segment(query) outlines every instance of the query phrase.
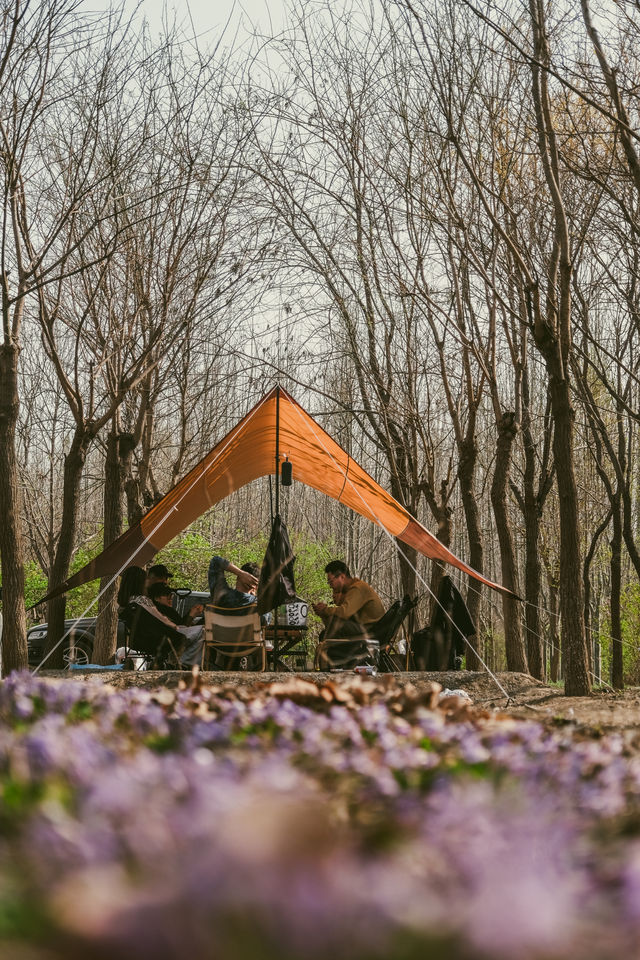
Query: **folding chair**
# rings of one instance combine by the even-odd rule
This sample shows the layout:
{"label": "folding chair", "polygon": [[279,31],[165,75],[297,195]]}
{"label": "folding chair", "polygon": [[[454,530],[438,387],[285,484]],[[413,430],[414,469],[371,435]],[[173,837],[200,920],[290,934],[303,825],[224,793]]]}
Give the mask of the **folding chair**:
{"label": "folding chair", "polygon": [[250,659],[258,665],[253,668],[264,672],[266,665],[266,648],[261,628],[260,617],[255,609],[247,606],[228,608],[207,604],[204,609],[204,641],[201,666],[203,670],[230,669],[248,670]]}
{"label": "folding chair", "polygon": [[403,621],[418,601],[405,595],[402,600],[396,600],[379,620],[368,625],[364,634],[346,637],[328,638],[318,643],[315,666],[322,666],[323,660],[327,661],[334,667],[349,668],[369,663],[389,672],[395,672],[397,668],[389,652],[389,648]]}
{"label": "folding chair", "polygon": [[391,649],[396,636],[407,616],[416,605],[418,601],[417,597],[413,599],[406,593],[402,599],[394,601],[381,619],[369,627],[369,631],[379,644],[380,654],[378,665],[383,672],[399,672],[399,668],[393,658]]}
{"label": "folding chair", "polygon": [[144,660],[144,669],[181,669],[180,655],[184,646],[185,638],[178,630],[168,626],[139,604],[131,603],[119,614],[127,628],[124,663],[140,658]]}
{"label": "folding chair", "polygon": [[344,637],[333,637],[321,640],[317,645],[314,667],[318,669],[347,669],[366,663],[377,665],[379,654],[379,644],[367,632]]}

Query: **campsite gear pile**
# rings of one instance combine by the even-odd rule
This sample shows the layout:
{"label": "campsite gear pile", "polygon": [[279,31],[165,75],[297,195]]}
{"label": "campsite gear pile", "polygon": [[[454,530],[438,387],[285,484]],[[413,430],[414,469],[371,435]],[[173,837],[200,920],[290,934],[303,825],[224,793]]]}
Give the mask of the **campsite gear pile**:
{"label": "campsite gear pile", "polygon": [[467,638],[475,635],[476,629],[465,603],[459,591],[448,576],[443,576],[440,584],[433,614],[430,624],[414,633],[412,640],[413,659],[415,668],[419,670],[438,671],[460,670],[464,654]]}

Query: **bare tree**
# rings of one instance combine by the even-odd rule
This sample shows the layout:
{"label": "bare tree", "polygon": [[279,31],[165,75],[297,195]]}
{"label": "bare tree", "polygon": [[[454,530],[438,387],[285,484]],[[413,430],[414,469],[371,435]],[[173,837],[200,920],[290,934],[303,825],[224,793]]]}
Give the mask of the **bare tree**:
{"label": "bare tree", "polygon": [[[100,230],[78,236],[78,218],[68,236],[69,258],[75,265],[72,283],[66,281],[44,295],[42,310],[47,347],[76,420],[75,438],[66,462],[62,522],[52,574],[53,588],[65,579],[73,550],[78,504],[78,486],[88,449],[101,430],[110,422],[105,465],[105,545],[121,533],[122,524],[121,493],[124,480],[128,489],[129,519],[136,522],[141,505],[150,506],[162,493],[155,481],[151,464],[153,451],[160,451],[173,479],[197,454],[188,447],[187,383],[200,397],[202,384],[216,371],[207,369],[207,360],[215,356],[236,311],[231,299],[241,291],[252,261],[248,253],[253,242],[239,228],[237,212],[241,180],[238,156],[242,148],[242,131],[224,104],[225,68],[212,55],[193,63],[187,61],[174,38],[167,38],[158,51],[135,48],[124,60],[136,64],[132,77],[122,63],[118,77],[126,88],[113,102],[119,112],[105,112],[98,142],[99,168],[106,167],[108,218]],[[115,638],[115,584],[103,584],[94,656],[101,663],[113,655]],[[159,443],[155,431],[160,406],[169,408],[168,429],[176,431],[177,443]],[[55,643],[63,620],[63,601],[53,598],[49,614],[48,642]],[[79,386],[78,368],[83,361],[90,386],[87,403]],[[72,388],[64,357],[72,344],[75,383]],[[138,443],[142,446],[137,479],[130,472]],[[177,412],[173,404],[175,383],[184,399]],[[138,129],[147,131],[142,147],[137,140]]]}
{"label": "bare tree", "polygon": [[[38,154],[44,127],[69,93],[66,78],[66,58],[85,47],[88,33],[75,21],[76,0],[50,0],[36,5],[19,0],[5,6],[2,18],[2,55],[0,61],[0,132],[3,199],[3,211],[0,258],[0,282],[2,286],[3,340],[0,349],[0,452],[4,468],[0,475],[0,507],[4,518],[0,535],[0,556],[2,564],[5,625],[3,640],[3,670],[27,667],[24,606],[23,553],[15,443],[19,406],[18,368],[23,318],[45,272],[47,280],[57,275],[61,266],[52,249],[58,235],[71,214],[84,185],[78,183],[55,212],[50,209],[46,198],[55,185],[40,166]],[[34,218],[39,226],[33,231]]]}
{"label": "bare tree", "polygon": [[[327,6],[327,21],[313,19],[310,10],[300,10],[295,33],[279,53],[292,65],[292,84],[269,100],[269,111],[256,119],[257,155],[253,170],[269,190],[267,206],[262,202],[265,217],[276,218],[280,228],[278,252],[286,259],[287,268],[308,278],[308,290],[322,299],[330,323],[326,362],[334,366],[348,356],[358,389],[353,414],[364,435],[384,459],[392,494],[415,515],[426,501],[437,524],[437,535],[446,545],[451,541],[450,499],[455,481],[450,446],[442,428],[439,398],[432,398],[429,380],[437,366],[438,351],[430,348],[427,325],[418,291],[424,286],[423,265],[430,253],[431,227],[410,209],[414,201],[408,181],[418,173],[404,157],[402,55],[393,38],[384,35],[384,24],[376,23],[369,35],[360,33],[357,21],[340,21]],[[403,548],[403,582],[405,590],[414,592],[415,552]],[[389,74],[398,71],[399,84],[389,86]]]}
{"label": "bare tree", "polygon": [[[461,128],[450,121],[448,132],[475,188],[488,218],[512,257],[531,305],[533,338],[547,368],[554,426],[553,445],[560,506],[560,531],[563,561],[560,574],[560,600],[567,693],[586,693],[590,690],[583,616],[578,502],[573,457],[573,412],[568,371],[572,354],[571,297],[572,247],[559,165],[556,137],[548,86],[548,76],[543,67],[550,57],[542,8],[533,2],[530,6],[530,21],[534,39],[534,58],[530,61],[531,85],[531,100],[536,127],[536,143],[540,158],[552,216],[553,237],[546,258],[545,272],[549,279],[543,294],[537,268],[531,260],[529,251],[516,244],[494,213],[492,186],[483,183],[475,166],[474,144],[466,145],[460,134]],[[423,7],[402,3],[407,12],[407,22],[414,31],[414,43],[420,56],[424,50],[425,70],[432,71],[438,48],[429,38],[426,28],[429,18]]]}

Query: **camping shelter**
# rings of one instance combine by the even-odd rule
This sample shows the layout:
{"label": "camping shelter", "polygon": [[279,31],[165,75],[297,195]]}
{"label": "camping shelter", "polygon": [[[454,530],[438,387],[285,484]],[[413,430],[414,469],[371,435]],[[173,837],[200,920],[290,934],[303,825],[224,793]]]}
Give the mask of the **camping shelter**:
{"label": "camping shelter", "polygon": [[94,579],[116,575],[129,564],[144,566],[163,547],[211,507],[233,492],[259,477],[277,474],[277,465],[286,456],[293,465],[293,478],[329,496],[377,524],[404,543],[428,557],[448,564],[492,588],[509,593],[504,587],[487,579],[452,553],[364,470],[283,388],[276,386],[264,396],[228,434],[136,524],[80,570],[52,590],[40,603]]}

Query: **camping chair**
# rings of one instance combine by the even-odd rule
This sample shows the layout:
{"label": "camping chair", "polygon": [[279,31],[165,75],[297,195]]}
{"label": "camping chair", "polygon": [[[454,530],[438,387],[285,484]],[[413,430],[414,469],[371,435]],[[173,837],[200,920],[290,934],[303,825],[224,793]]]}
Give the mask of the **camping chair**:
{"label": "camping chair", "polygon": [[345,637],[332,637],[321,640],[317,646],[314,665],[315,669],[348,669],[363,664],[377,665],[379,654],[379,645],[366,632]]}
{"label": "camping chair", "polygon": [[168,626],[139,604],[131,603],[119,614],[127,629],[124,664],[126,669],[127,663],[138,658],[143,658],[143,667],[154,669],[181,669],[180,655],[184,646],[185,637],[178,630]]}
{"label": "camping chair", "polygon": [[201,666],[203,670],[216,669],[248,669],[250,659],[258,664],[254,668],[264,672],[266,665],[266,648],[261,628],[260,618],[255,606],[247,606],[227,608],[209,604],[204,607],[204,641]]}
{"label": "camping chair", "polygon": [[386,671],[398,671],[389,652],[389,648],[403,621],[418,601],[405,595],[402,600],[396,600],[379,620],[367,626],[366,633],[359,636],[328,638],[319,642],[316,654],[316,668],[322,665],[323,660],[328,661],[332,667],[349,669],[358,665],[370,664],[377,666]]}
{"label": "camping chair", "polygon": [[375,623],[369,627],[369,632],[378,643],[380,652],[379,656],[378,667],[385,672],[398,672],[399,668],[393,659],[391,648],[395,637],[407,616],[416,605],[418,601],[417,597],[413,599],[406,593],[401,600],[395,600],[383,616]]}
{"label": "camping chair", "polygon": [[314,665],[315,670],[348,670],[352,667],[367,664],[377,666],[381,646],[367,633],[359,634],[353,634],[349,637],[328,637],[317,644]]}

